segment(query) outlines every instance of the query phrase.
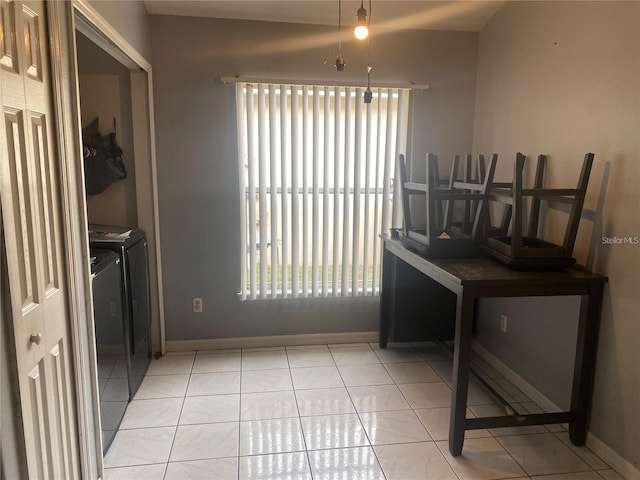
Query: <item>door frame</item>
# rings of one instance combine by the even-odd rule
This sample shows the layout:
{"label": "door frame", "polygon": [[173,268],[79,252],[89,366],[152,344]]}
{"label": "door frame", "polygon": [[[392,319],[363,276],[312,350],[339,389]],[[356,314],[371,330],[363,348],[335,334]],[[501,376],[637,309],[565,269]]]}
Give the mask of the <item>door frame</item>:
{"label": "door frame", "polygon": [[[140,73],[132,74],[132,103],[144,96],[146,112],[137,120],[145,122],[146,135],[141,135],[147,147],[134,147],[137,151],[147,152],[139,172],[149,172],[149,176],[140,174],[135,184],[152,197],[145,200],[137,193],[138,208],[143,204],[143,214],[139,221],[140,227],[148,231],[148,242],[154,246],[150,275],[155,275],[155,299],[152,293],[152,309],[155,305],[157,322],[152,325],[153,350],[165,354],[164,322],[159,227],[153,98],[152,66],[85,0],[72,0],[68,2],[46,2],[51,56],[51,75],[59,160],[60,195],[62,214],[62,229],[67,262],[68,300],[74,369],[78,433],[79,437],[81,470],[83,478],[103,478],[103,464],[96,353],[89,259],[90,255],[87,231],[87,212],[83,165],[76,39],[76,14],[80,15],[94,30],[103,45],[131,61],[147,78],[146,84],[140,81]],[[139,108],[136,115],[143,114]]]}
{"label": "door frame", "polygon": [[[146,59],[86,0],[73,0],[74,17],[73,26],[73,43],[75,56],[75,34],[76,28],[130,70],[134,153],[136,176],[136,203],[139,227],[147,233],[150,263],[149,267],[151,298],[151,315],[152,319],[151,332],[152,350],[162,355],[166,354],[163,296],[158,200],[153,93],[153,75],[151,63]],[[77,22],[79,16],[83,21]],[[152,321],[157,318],[157,322]]]}

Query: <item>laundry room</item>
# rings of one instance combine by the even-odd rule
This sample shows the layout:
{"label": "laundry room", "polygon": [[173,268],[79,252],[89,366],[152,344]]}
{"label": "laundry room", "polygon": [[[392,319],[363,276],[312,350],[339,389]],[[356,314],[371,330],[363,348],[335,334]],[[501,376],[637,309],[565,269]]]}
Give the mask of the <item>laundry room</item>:
{"label": "laundry room", "polygon": [[[144,80],[145,73],[119,50],[102,39],[78,15],[77,19],[76,44],[87,216],[87,228],[90,250],[92,295],[103,450],[107,450],[120,424],[129,401],[133,398],[144,376],[152,356],[151,335],[151,312],[157,308],[151,305],[151,298],[149,238],[154,232],[144,226],[144,213],[139,216],[139,209],[144,210],[145,195],[144,182],[147,135],[139,114],[137,121],[138,129],[134,128],[134,104],[144,105],[144,89],[132,90],[132,85]],[[136,177],[136,169],[142,166],[143,175]],[[140,193],[136,187],[141,181],[143,186]]]}

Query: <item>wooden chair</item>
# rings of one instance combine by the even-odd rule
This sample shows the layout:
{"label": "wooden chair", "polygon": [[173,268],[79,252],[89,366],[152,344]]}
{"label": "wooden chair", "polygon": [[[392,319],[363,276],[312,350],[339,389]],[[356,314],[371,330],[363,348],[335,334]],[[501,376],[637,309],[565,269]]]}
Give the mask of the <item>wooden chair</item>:
{"label": "wooden chair", "polygon": [[[404,230],[401,239],[406,246],[426,256],[433,257],[463,257],[477,255],[481,250],[484,238],[485,214],[497,161],[497,155],[493,155],[490,161],[488,170],[483,176],[483,181],[472,180],[465,174],[466,181],[457,181],[457,175],[459,156],[454,157],[451,176],[446,183],[439,179],[438,170],[438,157],[433,154],[427,154],[426,176],[425,183],[412,182],[408,181],[404,154],[399,156],[399,170],[404,212]],[[419,196],[424,198],[426,209],[425,228],[415,228],[412,221],[411,196]],[[455,213],[455,201],[463,204],[461,221],[457,223],[453,222]]]}
{"label": "wooden chair", "polygon": [[[547,157],[541,154],[538,158],[533,188],[524,188],[523,175],[526,159],[525,155],[517,153],[512,184],[495,183],[491,191],[491,199],[508,205],[511,223],[511,236],[506,236],[506,228],[504,218],[502,223],[503,235],[487,238],[487,252],[512,268],[529,270],[544,269],[559,269],[573,265],[575,260],[572,256],[594,156],[592,153],[586,153],[576,188],[563,188],[547,189],[543,187],[547,162]],[[538,237],[540,217],[540,207],[543,200],[570,205],[568,221],[562,245],[556,245]],[[528,229],[524,231],[524,210],[527,197],[531,198],[531,202]]]}
{"label": "wooden chair", "polygon": [[[473,228],[475,216],[481,201],[477,200],[464,200],[463,205],[460,212],[458,212],[461,217],[459,221],[451,221],[454,214],[454,201],[445,201],[445,208],[447,216],[445,220],[445,225],[467,235],[474,235]],[[475,174],[472,173],[473,162],[471,154],[466,154],[462,165],[463,171],[463,177],[462,182],[469,184],[483,184],[485,180],[486,170],[484,155],[477,155]],[[460,157],[455,155],[452,163],[451,174],[448,183],[448,188],[453,190],[454,186],[453,182],[457,182],[458,172],[458,167],[460,163]],[[473,193],[473,190],[464,190],[468,193]],[[488,210],[485,210],[484,215],[488,214]],[[485,234],[479,233],[483,236]]]}

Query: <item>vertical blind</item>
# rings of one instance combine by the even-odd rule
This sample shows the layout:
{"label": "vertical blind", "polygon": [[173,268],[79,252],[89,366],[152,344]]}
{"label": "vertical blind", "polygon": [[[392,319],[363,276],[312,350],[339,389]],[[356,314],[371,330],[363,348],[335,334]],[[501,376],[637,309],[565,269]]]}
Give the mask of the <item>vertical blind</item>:
{"label": "vertical blind", "polygon": [[241,238],[246,242],[242,250],[240,296],[244,299],[300,297],[375,295],[379,293],[381,243],[378,234],[400,224],[400,201],[393,202],[400,192],[393,189],[397,155],[406,151],[409,90],[389,88],[373,90],[373,103],[363,104],[364,89],[355,87],[315,86],[237,83],[236,89],[238,149],[241,213]]}

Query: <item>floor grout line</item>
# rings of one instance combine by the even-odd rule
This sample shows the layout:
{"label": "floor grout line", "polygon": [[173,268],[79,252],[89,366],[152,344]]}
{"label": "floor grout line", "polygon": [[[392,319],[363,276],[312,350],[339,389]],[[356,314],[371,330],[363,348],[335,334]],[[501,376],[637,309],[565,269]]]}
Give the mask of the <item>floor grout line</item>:
{"label": "floor grout line", "polygon": [[[324,352],[329,352],[333,362],[332,366],[322,365],[322,367],[333,367],[337,372],[342,383],[341,387],[328,387],[296,388],[293,379],[293,370],[300,368],[320,368],[315,366],[292,367],[290,356],[292,351],[305,351],[302,349],[289,351],[288,348],[272,350],[271,353],[284,352],[287,364],[286,369],[289,373],[289,379],[291,383],[291,389],[268,391],[244,392],[242,384],[243,374],[247,372],[285,370],[285,368],[273,369],[275,368],[248,370],[243,369],[243,358],[246,353],[243,348],[240,352],[240,368],[237,372],[239,377],[238,408],[237,419],[231,422],[210,422],[211,423],[236,423],[238,430],[237,455],[228,457],[216,457],[214,458],[236,458],[237,480],[241,477],[241,459],[259,456],[282,455],[298,453],[304,453],[308,470],[312,480],[314,475],[311,465],[311,452],[362,448],[369,448],[373,453],[376,463],[386,480],[387,474],[383,468],[370,436],[363,421],[362,414],[376,412],[361,412],[356,408],[352,393],[346,383],[342,372],[335,359],[334,351],[337,347],[333,349],[327,345],[316,346]],[[280,420],[284,418],[297,419],[297,424],[302,434],[302,449],[291,452],[267,453],[241,455],[241,447],[242,401],[244,395],[287,392],[292,392],[295,405],[296,416],[277,417],[267,420]],[[368,445],[364,446],[345,446],[339,447],[332,445],[325,448],[309,448],[302,421],[305,417],[315,417],[319,415],[302,416],[297,393],[309,390],[335,389],[344,389],[358,421]],[[390,361],[385,363],[370,344],[365,344],[352,348],[363,351],[368,351],[362,347],[366,345],[373,354],[377,360],[376,365],[382,365],[383,369],[390,378],[393,386],[399,391],[402,397],[418,420],[419,424],[429,435],[430,441],[425,441],[386,443],[381,445],[400,445],[416,443],[429,443],[434,444],[455,476],[461,478],[459,474],[437,445],[440,441],[435,439],[421,418],[417,415],[417,410],[426,410],[435,409],[440,407],[415,408],[408,400],[405,394],[400,387],[403,383],[399,383],[391,375],[387,366],[391,364],[414,363],[423,363],[433,370],[439,379],[446,384],[450,383],[433,366],[427,355],[415,348],[409,349],[418,353],[423,360],[409,359],[405,361]],[[505,452],[507,457],[524,472],[526,476],[533,476],[517,460],[515,456],[504,446],[501,440],[513,437],[542,436],[551,436],[589,469],[568,473],[592,472],[601,477],[599,471],[613,470],[609,466],[590,450],[585,447],[585,451],[599,460],[606,468],[597,469],[560,437],[567,431],[551,431],[546,425],[546,432],[520,432],[514,431],[507,434],[499,435],[489,430],[489,437],[480,437],[476,440],[491,439]],[[201,460],[190,460],[171,462],[171,456],[173,452],[182,415],[184,411],[189,386],[194,375],[199,375],[203,373],[233,373],[231,372],[194,372],[197,357],[200,353],[196,351],[192,356],[191,366],[188,373],[166,373],[146,375],[144,377],[156,377],[162,375],[188,375],[187,383],[183,395],[171,397],[159,397],[140,399],[138,400],[165,400],[178,398],[182,399],[175,426],[171,425],[168,427],[173,427],[173,435],[167,461],[163,463],[128,465],[122,467],[145,467],[153,465],[164,465],[164,470],[161,478],[167,478],[170,463],[196,462]],[[194,395],[193,397],[219,396],[236,395],[235,393],[217,393],[213,394]],[[372,362],[341,365],[355,367],[375,364]],[[319,414],[323,417],[329,416],[346,415],[342,413]],[[516,403],[526,403],[538,407],[530,398],[526,401]],[[200,422],[188,425],[208,424],[209,422]],[[115,362],[110,371],[110,376],[115,369]],[[427,384],[435,382],[415,382],[419,384]],[[371,385],[354,385],[353,387],[369,386]],[[157,427],[145,427],[140,429],[149,429]],[[166,428],[163,424],[156,428]],[[111,467],[105,470],[108,470],[121,467]],[[405,411],[406,409],[395,410],[388,411]],[[215,354],[208,350],[206,354]],[[138,429],[122,429],[124,430],[137,430]],[[528,407],[522,409],[528,411]],[[260,351],[267,353],[271,351]],[[284,411],[281,415],[286,415]]]}

